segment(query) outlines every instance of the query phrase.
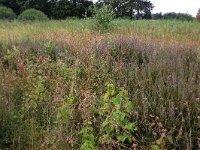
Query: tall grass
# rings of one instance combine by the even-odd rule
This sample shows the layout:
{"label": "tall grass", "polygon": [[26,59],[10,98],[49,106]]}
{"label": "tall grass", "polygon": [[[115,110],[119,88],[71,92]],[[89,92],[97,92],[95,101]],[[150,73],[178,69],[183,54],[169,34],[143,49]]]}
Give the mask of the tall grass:
{"label": "tall grass", "polygon": [[0,22],[0,130],[0,149],[86,149],[151,149],[199,149],[200,127],[200,99],[200,38],[198,34],[200,30],[199,24],[193,23],[170,21],[140,21],[118,20],[112,21],[113,29],[108,33],[100,34],[92,30],[92,20],[70,20],[65,21],[50,21],[42,23],[38,22],[25,24],[18,22]]}

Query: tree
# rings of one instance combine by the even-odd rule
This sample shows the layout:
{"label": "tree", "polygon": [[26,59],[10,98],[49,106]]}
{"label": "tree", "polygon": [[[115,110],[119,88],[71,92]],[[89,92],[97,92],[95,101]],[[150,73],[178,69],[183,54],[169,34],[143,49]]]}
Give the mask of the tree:
{"label": "tree", "polygon": [[116,16],[117,17],[125,17],[134,18],[141,19],[139,18],[150,19],[151,17],[151,10],[153,9],[153,5],[150,1],[146,0],[99,0],[96,4],[100,6],[104,4],[110,5],[113,9]]}
{"label": "tree", "polygon": [[68,0],[61,0],[59,1],[53,2],[52,9],[51,8],[52,12],[52,15],[54,19],[64,19],[69,16],[71,16],[73,10],[72,5]]}
{"label": "tree", "polygon": [[23,11],[27,9],[33,8],[41,11],[45,13],[46,15],[51,16],[51,8],[52,0],[16,0],[17,3],[20,7],[22,12]]}
{"label": "tree", "polygon": [[16,18],[16,15],[11,8],[8,8],[4,6],[0,6],[0,20],[12,20]]}
{"label": "tree", "polygon": [[58,19],[64,19],[68,17],[76,17],[83,18],[85,15],[86,14],[87,16],[91,16],[91,12],[89,11],[89,7],[93,5],[93,2],[88,0],[61,0],[53,2],[52,9],[53,18]]}
{"label": "tree", "polygon": [[12,8],[14,12],[18,15],[22,12],[27,9],[36,9],[41,11],[45,13],[49,18],[56,19],[64,19],[68,17],[77,17],[82,18],[86,16],[91,16],[92,14],[89,10],[90,6],[94,4],[93,3],[91,0],[0,0],[0,5],[3,5],[9,8]]}
{"label": "tree", "polygon": [[192,15],[186,13],[182,13],[168,12],[170,13],[166,13],[163,15],[163,19],[174,19],[184,21],[193,21],[194,19]]}
{"label": "tree", "polygon": [[152,14],[152,19],[156,20],[160,19],[164,19],[163,18],[162,12],[158,13]]}
{"label": "tree", "polygon": [[92,13],[89,8],[93,5],[93,2],[91,1],[85,0],[81,0],[77,3],[76,8],[76,12],[77,12],[79,13],[75,15],[80,18],[86,17],[84,16],[86,15],[88,17],[92,16]]}
{"label": "tree", "polygon": [[89,7],[94,4],[93,3],[91,0],[0,0],[0,5],[3,5],[9,8],[12,8],[14,12],[18,15],[25,10],[31,8],[39,10],[45,13],[49,18],[58,19],[64,19],[68,17],[73,17],[73,16],[81,18],[85,16],[85,14],[89,16],[91,16],[91,12],[89,11]]}
{"label": "tree", "polygon": [[19,14],[21,10],[20,11],[20,6],[18,5],[17,0],[0,0],[0,5],[2,5],[12,9],[17,15]]}
{"label": "tree", "polygon": [[200,8],[197,13],[197,14],[196,18],[199,23],[200,21]]}
{"label": "tree", "polygon": [[142,10],[141,8],[142,12],[142,18],[145,19],[151,19],[152,17],[151,12],[154,6],[153,5],[150,1],[143,1],[142,4]]}

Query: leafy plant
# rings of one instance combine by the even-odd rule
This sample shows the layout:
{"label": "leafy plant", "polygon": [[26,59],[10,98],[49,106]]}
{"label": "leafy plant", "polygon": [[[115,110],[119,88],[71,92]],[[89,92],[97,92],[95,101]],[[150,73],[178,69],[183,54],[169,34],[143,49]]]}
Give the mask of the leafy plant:
{"label": "leafy plant", "polygon": [[95,141],[94,133],[93,135],[94,130],[92,126],[92,122],[91,121],[87,121],[83,123],[84,126],[83,127],[80,132],[80,133],[82,136],[82,143],[80,149],[83,150],[95,150],[99,149],[94,145],[96,144]]}
{"label": "leafy plant", "polygon": [[154,145],[153,145],[151,150],[162,150],[158,147],[160,146]]}
{"label": "leafy plant", "polygon": [[102,7],[98,9],[95,6],[94,11],[95,16],[94,14],[95,24],[95,28],[100,31],[108,30],[110,27],[110,22],[113,20],[114,14],[112,11],[111,7],[107,5],[103,5]]}
{"label": "leafy plant", "polygon": [[136,128],[135,123],[131,121],[131,113],[133,109],[132,103],[131,102],[128,97],[126,90],[122,88],[116,88],[113,84],[107,83],[106,86],[106,92],[103,98],[99,113],[101,118],[102,122],[100,130],[100,142],[103,144],[110,144],[116,140],[123,145],[125,142],[132,143],[132,132],[134,132],[135,126]]}

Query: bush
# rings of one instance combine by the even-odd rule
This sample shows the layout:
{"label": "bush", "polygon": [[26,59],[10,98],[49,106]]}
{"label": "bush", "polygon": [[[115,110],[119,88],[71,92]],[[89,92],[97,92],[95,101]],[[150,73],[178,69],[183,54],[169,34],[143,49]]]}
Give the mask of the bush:
{"label": "bush", "polygon": [[5,19],[10,20],[12,20],[16,18],[16,14],[14,13],[12,9],[2,6],[0,6],[0,19],[7,20]]}
{"label": "bush", "polygon": [[18,19],[24,21],[35,21],[35,20],[39,21],[43,21],[48,20],[47,14],[46,16],[43,12],[42,12],[38,10],[34,9],[30,9],[26,10],[19,15]]}
{"label": "bush", "polygon": [[113,19],[113,15],[114,16],[112,11],[110,7],[106,5],[103,6],[99,9],[95,8],[94,11],[95,14],[94,18],[96,22],[94,23],[96,23],[95,26],[98,30],[105,30],[109,29],[110,25],[110,23]]}

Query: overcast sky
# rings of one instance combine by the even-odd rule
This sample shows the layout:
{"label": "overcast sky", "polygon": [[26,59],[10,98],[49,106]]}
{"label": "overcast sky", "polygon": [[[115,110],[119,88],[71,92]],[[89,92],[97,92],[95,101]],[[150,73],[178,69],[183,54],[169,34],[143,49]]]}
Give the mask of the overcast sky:
{"label": "overcast sky", "polygon": [[[154,5],[155,7],[153,11],[153,13],[160,12],[164,12],[162,13],[169,12],[177,12],[188,13],[194,16],[196,16],[197,12],[200,7],[200,0],[151,0],[151,1]],[[98,0],[93,0],[94,2]]]}

